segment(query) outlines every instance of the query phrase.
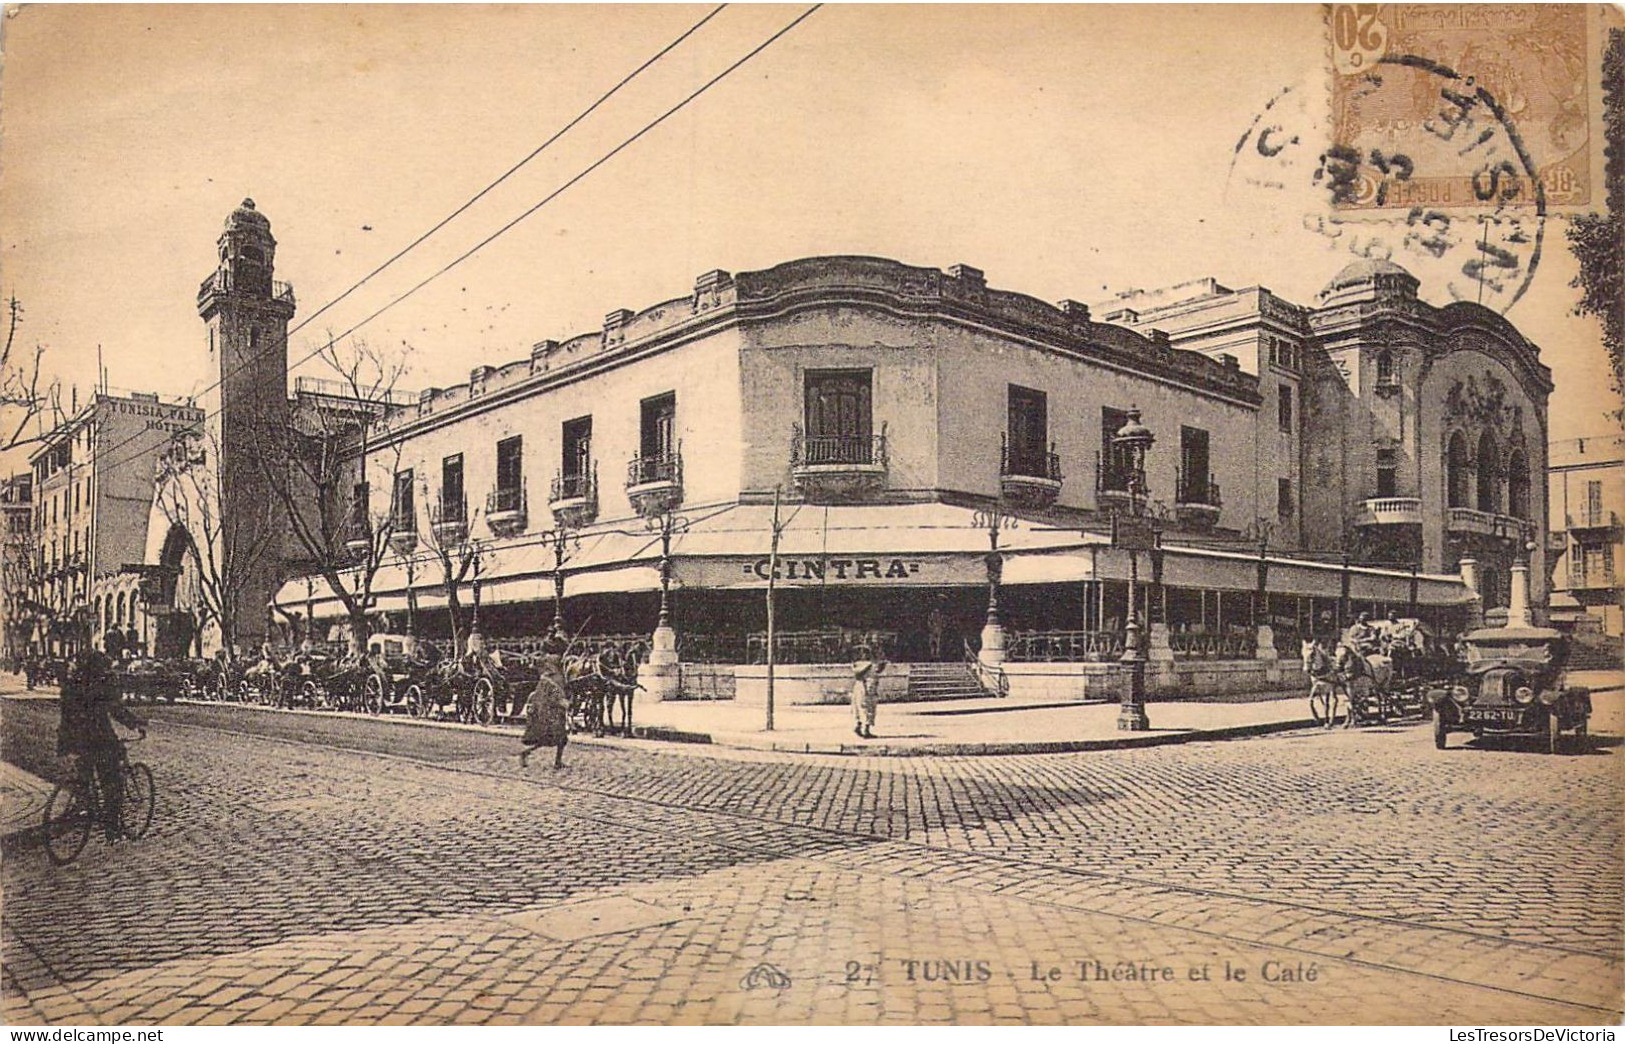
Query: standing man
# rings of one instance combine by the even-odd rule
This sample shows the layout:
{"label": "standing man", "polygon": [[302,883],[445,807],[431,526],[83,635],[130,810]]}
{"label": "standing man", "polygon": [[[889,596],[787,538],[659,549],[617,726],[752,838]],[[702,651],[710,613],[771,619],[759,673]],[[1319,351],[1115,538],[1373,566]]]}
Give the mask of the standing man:
{"label": "standing man", "polygon": [[873,728],[877,710],[879,677],[886,667],[884,660],[870,660],[868,647],[859,647],[858,658],[853,664],[854,680],[851,691],[851,699],[854,715],[855,733],[862,738],[873,738]]}

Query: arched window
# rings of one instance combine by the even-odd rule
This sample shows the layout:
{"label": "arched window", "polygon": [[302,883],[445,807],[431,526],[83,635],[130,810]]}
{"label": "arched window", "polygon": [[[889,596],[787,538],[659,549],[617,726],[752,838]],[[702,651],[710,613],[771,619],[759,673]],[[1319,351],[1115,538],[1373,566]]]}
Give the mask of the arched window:
{"label": "arched window", "polygon": [[1507,473],[1508,514],[1521,519],[1529,519],[1531,510],[1530,497],[1530,478],[1527,457],[1522,446],[1516,446],[1509,458]]}
{"label": "arched window", "polygon": [[1449,507],[1469,507],[1469,458],[1465,436],[1459,431],[1450,437],[1447,453],[1447,499]]}
{"label": "arched window", "polygon": [[116,624],[121,627],[125,624],[125,594],[121,592],[117,594],[116,603]]}
{"label": "arched window", "polygon": [[1481,435],[1478,447],[1477,474],[1477,507],[1479,511],[1492,513],[1499,512],[1501,505],[1500,472],[1501,468],[1498,446],[1492,432],[1486,431]]}

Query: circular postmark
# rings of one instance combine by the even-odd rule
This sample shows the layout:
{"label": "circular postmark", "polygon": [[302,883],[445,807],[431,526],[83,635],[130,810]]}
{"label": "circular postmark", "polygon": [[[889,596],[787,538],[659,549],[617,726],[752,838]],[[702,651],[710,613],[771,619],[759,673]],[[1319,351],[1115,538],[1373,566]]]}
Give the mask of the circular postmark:
{"label": "circular postmark", "polygon": [[1249,193],[1277,207],[1299,205],[1302,226],[1335,250],[1360,258],[1393,261],[1413,272],[1429,295],[1476,302],[1503,313],[1512,308],[1527,290],[1540,263],[1546,214],[1546,187],[1507,107],[1484,82],[1432,59],[1396,53],[1375,58],[1356,72],[1338,77],[1328,105],[1326,92],[1287,86],[1267,101],[1234,146],[1226,189],[1227,201]]}

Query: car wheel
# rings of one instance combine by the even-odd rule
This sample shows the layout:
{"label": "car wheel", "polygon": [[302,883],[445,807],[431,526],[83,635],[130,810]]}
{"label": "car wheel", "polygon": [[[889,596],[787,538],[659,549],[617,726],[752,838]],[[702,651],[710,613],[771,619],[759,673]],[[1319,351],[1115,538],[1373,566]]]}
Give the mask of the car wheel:
{"label": "car wheel", "polygon": [[1436,749],[1442,750],[1446,749],[1448,732],[1442,714],[1435,714],[1433,732]]}

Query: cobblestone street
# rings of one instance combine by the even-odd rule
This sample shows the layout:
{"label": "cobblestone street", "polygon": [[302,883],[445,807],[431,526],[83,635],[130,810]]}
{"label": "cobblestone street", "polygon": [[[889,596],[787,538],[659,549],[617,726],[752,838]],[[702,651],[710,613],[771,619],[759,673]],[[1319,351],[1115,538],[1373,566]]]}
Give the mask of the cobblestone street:
{"label": "cobblestone street", "polygon": [[[1597,1023],[1621,1018],[1621,772],[1617,694],[1599,698],[1596,750],[1574,758],[1455,742],[1440,753],[1422,725],[1089,753],[975,758],[847,758],[648,745],[571,745],[564,770],[517,766],[513,737],[484,732],[203,706],[154,707],[150,740],[134,748],[158,778],[159,814],[145,840],[108,847],[95,840],[75,865],[51,868],[34,840],[13,839],[4,856],[4,1018],[13,1023],[1045,1022]],[[4,759],[52,778],[55,703],[4,701]]]}

